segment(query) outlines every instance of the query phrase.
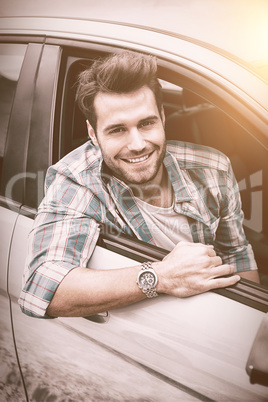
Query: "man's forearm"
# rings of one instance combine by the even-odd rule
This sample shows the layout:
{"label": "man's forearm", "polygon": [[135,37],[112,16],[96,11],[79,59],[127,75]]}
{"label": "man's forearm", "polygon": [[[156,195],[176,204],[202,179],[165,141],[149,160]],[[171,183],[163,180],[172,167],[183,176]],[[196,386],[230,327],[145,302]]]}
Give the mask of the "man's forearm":
{"label": "man's forearm", "polygon": [[122,269],[104,270],[95,270],[79,267],[72,270],[66,276],[60,284],[47,310],[47,314],[52,317],[65,316],[87,316],[131,304],[147,297],[144,294],[135,283],[141,266],[138,266]]}
{"label": "man's forearm", "polygon": [[[128,305],[147,298],[137,284],[137,277],[142,265],[138,265],[128,268],[105,270],[95,270],[84,268],[75,268],[66,275],[58,287],[52,300],[47,310],[47,314],[52,317],[65,316],[87,316]],[[235,272],[234,266],[222,265],[222,260],[216,254],[212,246],[200,244],[181,242],[160,262],[156,262],[152,264],[158,278],[156,289],[157,293],[163,293],[179,297],[186,297],[205,292],[215,288],[230,286],[234,284],[241,278],[237,275],[226,277]]]}

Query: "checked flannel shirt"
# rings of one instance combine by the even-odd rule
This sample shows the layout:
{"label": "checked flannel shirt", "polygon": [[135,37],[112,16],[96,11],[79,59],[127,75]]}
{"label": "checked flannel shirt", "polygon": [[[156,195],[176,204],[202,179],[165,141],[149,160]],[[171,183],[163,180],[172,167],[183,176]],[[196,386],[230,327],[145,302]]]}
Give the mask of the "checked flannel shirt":
{"label": "checked flannel shirt", "polygon": [[[24,284],[19,301],[22,311],[31,316],[47,318],[46,310],[59,284],[68,272],[75,267],[86,267],[96,245],[100,231],[100,223],[104,223],[111,228],[129,234],[154,245],[152,236],[128,186],[117,178],[105,176],[100,150],[89,141],[66,156],[56,164],[48,169],[45,186],[45,196],[39,207],[29,239],[29,247],[24,276]],[[225,263],[234,264],[238,271],[253,270],[257,269],[252,249],[245,237],[242,225],[243,215],[238,187],[228,158],[218,151],[207,147],[182,142],[168,141],[167,152],[164,161],[175,196],[175,211],[187,217],[194,242],[214,245],[215,250]]]}

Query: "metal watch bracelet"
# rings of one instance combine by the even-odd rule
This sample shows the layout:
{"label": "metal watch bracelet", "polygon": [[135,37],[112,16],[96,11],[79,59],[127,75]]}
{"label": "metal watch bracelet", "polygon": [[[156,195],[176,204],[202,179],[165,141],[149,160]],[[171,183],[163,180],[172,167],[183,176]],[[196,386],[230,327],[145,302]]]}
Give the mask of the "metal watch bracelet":
{"label": "metal watch bracelet", "polygon": [[[142,263],[141,268],[141,269],[138,276],[137,283],[139,287],[145,295],[149,298],[157,297],[158,295],[156,291],[156,287],[158,279],[150,261]],[[153,276],[154,281],[153,285],[147,284],[147,287],[145,283],[145,282],[149,280],[150,282],[152,279]],[[147,276],[150,278],[146,277],[144,281],[143,280],[141,284],[141,279],[143,275],[144,272],[145,274],[147,270]]]}

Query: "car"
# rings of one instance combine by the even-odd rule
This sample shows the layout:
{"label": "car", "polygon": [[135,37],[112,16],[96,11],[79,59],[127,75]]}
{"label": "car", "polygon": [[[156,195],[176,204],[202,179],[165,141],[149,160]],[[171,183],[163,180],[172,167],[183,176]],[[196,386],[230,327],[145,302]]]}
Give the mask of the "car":
{"label": "car", "polygon": [[[0,400],[52,401],[90,400],[107,401],[265,401],[268,397],[268,215],[267,211],[268,193],[267,179],[268,173],[268,81],[256,69],[224,50],[174,32],[127,23],[74,17],[26,16],[17,14],[0,18],[0,114],[0,160],[1,182],[0,205],[1,232],[0,237],[1,328],[0,347],[1,353]],[[181,299],[165,295],[122,308],[87,317],[57,318],[49,320],[36,319],[22,314],[18,303],[27,251],[27,240],[37,208],[44,195],[44,179],[48,167],[88,140],[85,120],[75,102],[75,87],[78,74],[95,59],[124,49],[151,54],[157,57],[166,117],[166,133],[168,141],[179,140],[203,144],[220,150],[230,158],[239,185],[245,218],[244,225],[247,237],[253,247],[261,278],[260,284],[243,279],[235,286]],[[88,267],[95,269],[126,267],[139,262],[161,260],[168,251],[125,235],[119,235],[103,227],[97,246]]]}

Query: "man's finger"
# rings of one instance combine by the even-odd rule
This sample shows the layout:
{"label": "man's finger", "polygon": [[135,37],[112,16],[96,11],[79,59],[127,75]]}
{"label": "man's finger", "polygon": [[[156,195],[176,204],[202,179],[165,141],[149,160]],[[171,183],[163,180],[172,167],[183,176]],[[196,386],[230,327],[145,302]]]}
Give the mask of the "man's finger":
{"label": "man's finger", "polygon": [[[232,265],[225,264],[223,265],[219,265],[218,263],[217,267],[215,264],[215,268],[213,268],[211,272],[213,276],[210,278],[214,279],[213,278],[221,277],[225,276],[232,275],[235,273],[235,267]],[[217,258],[221,258],[219,257],[215,257],[215,259]]]}
{"label": "man's finger", "polygon": [[233,275],[227,278],[221,278],[211,279],[209,282],[210,289],[222,288],[235,285],[240,279],[241,279],[239,275]]}
{"label": "man's finger", "polygon": [[[223,266],[222,263],[222,259],[218,256],[212,256],[210,260],[211,264],[211,266],[215,267],[222,266]],[[216,274],[215,276],[217,276]]]}
{"label": "man's finger", "polygon": [[216,253],[213,247],[207,246],[207,252],[210,257],[212,257],[216,256]]}

